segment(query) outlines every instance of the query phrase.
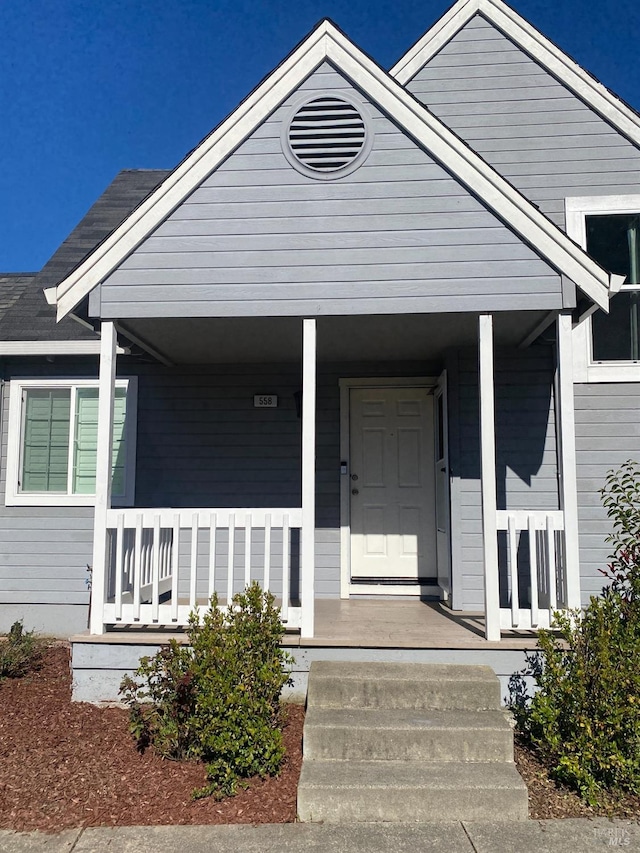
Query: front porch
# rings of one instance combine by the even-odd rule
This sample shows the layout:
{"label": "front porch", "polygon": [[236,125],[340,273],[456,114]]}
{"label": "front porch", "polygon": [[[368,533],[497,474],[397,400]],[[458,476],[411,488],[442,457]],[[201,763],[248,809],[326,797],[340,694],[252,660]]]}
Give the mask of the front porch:
{"label": "front porch", "polygon": [[[301,630],[303,608],[300,585],[302,511],[298,508],[249,509],[133,509],[110,509],[107,514],[106,594],[102,602],[101,619],[105,629],[183,629],[194,607],[206,607],[214,592],[222,606],[254,580],[275,595],[287,631]],[[567,600],[564,514],[560,511],[496,511],[496,543],[506,545],[501,600],[510,600],[510,607],[499,607],[499,639],[549,626],[551,613]],[[399,645],[426,649],[443,639],[466,646],[471,634],[491,641],[484,611],[465,614],[415,598],[390,599],[382,585],[378,586],[384,600],[369,600],[354,595],[351,600],[311,599],[313,634],[302,633],[305,642],[317,640],[320,645],[358,641],[375,646],[380,644],[388,617],[392,636],[383,645],[398,643],[395,621],[407,610],[403,631],[408,636]],[[373,615],[385,617],[379,625]],[[406,586],[407,597],[415,590]]]}
{"label": "front porch", "polygon": [[[526,488],[512,499],[504,480],[508,463],[497,438],[496,389],[494,326],[498,345],[526,345],[525,333],[541,321],[538,312],[516,314],[374,318],[377,338],[367,339],[363,319],[331,318],[301,321],[290,339],[270,332],[255,347],[256,360],[271,346],[293,354],[297,344],[301,381],[297,397],[300,444],[287,464],[289,485],[297,464],[300,485],[286,488],[300,499],[287,505],[185,506],[112,507],[109,449],[112,445],[116,344],[116,324],[103,322],[100,376],[98,454],[91,619],[91,634],[113,636],[114,629],[173,631],[185,627],[191,608],[204,605],[215,591],[223,604],[253,580],[276,595],[287,631],[298,630],[301,643],[328,645],[332,629],[341,645],[340,619],[321,626],[324,595],[342,597],[345,608],[374,591],[401,608],[423,604],[403,598],[429,595],[447,599],[457,610],[466,609],[459,589],[464,582],[484,606],[473,633],[481,643],[499,641],[503,632],[529,631],[548,626],[554,609],[580,606],[580,585],[578,565],[570,314],[561,312],[546,321],[556,326],[555,372],[544,378],[547,418],[552,394],[553,441],[546,442],[547,420],[535,427],[543,435],[536,457],[554,452],[554,463],[545,462],[545,482],[557,477],[560,485],[529,497]],[[373,376],[351,381],[362,387],[416,386],[437,401],[448,364],[445,344],[468,347],[475,337],[478,356],[473,391],[477,396],[477,444],[469,446],[465,435],[457,436],[458,455],[452,464],[449,452],[430,450],[434,482],[436,461],[446,488],[434,502],[432,519],[420,518],[418,529],[392,531],[418,553],[426,525],[434,526],[428,545],[437,551],[437,567],[426,587],[417,569],[415,582],[354,584],[348,582],[350,542],[349,495],[358,493],[349,461],[349,432],[342,419],[349,402],[349,389],[343,382],[330,429],[323,420],[324,398],[318,411],[318,375],[338,393],[338,376]],[[430,403],[430,435],[439,441],[462,422],[460,412],[448,411],[445,394],[440,412]],[[326,573],[323,528],[331,528],[332,587],[330,592],[318,587],[319,570]],[[477,495],[461,487],[464,465],[478,468]],[[428,629],[417,621],[407,648],[424,648],[417,635]],[[362,356],[358,375],[341,366],[356,352]],[[191,363],[183,336],[177,333],[184,364]],[[295,413],[290,413],[287,430],[294,449]],[[193,334],[194,348],[202,355],[207,351],[202,339]],[[520,441],[518,423],[509,426],[511,443]],[[408,358],[414,358],[413,378],[404,380]],[[510,407],[528,428],[528,409],[521,410]],[[238,495],[251,471],[239,470]],[[381,366],[380,351],[397,356]],[[463,537],[468,550],[461,555],[454,553]],[[523,443],[531,442],[531,429],[521,430]],[[526,477],[531,478],[537,463],[528,462]],[[380,645],[379,632],[373,631],[371,647]],[[475,572],[466,578],[471,553]],[[457,407],[473,405],[468,395]],[[327,378],[327,357],[335,361]],[[140,340],[130,329],[120,334]],[[371,612],[383,613],[389,602]],[[478,499],[478,516],[470,501]],[[247,340],[236,336],[246,350]]]}
{"label": "front porch", "polygon": [[[309,666],[313,660],[380,661],[398,661],[422,663],[465,663],[491,666],[500,678],[503,700],[508,694],[508,682],[511,675],[525,666],[526,654],[535,649],[537,632],[533,631],[504,631],[500,641],[486,641],[485,614],[477,612],[453,612],[440,602],[370,599],[355,600],[317,599],[314,606],[316,631],[314,638],[302,638],[297,631],[287,631],[282,642],[294,657],[292,682],[286,693],[291,700],[304,700]],[[92,702],[117,701],[120,682],[124,674],[135,670],[141,656],[152,654],[172,637],[186,642],[186,634],[177,629],[169,633],[161,629],[150,630],[142,626],[134,630],[127,625],[99,636],[85,632],[71,638],[75,700]]]}

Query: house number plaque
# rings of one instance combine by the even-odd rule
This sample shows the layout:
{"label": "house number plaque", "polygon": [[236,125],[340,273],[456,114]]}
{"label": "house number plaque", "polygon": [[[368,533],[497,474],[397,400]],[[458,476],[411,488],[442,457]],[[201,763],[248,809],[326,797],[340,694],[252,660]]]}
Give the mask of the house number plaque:
{"label": "house number plaque", "polygon": [[254,407],[261,408],[273,408],[278,406],[278,399],[277,395],[269,394],[260,394],[258,395],[254,395]]}

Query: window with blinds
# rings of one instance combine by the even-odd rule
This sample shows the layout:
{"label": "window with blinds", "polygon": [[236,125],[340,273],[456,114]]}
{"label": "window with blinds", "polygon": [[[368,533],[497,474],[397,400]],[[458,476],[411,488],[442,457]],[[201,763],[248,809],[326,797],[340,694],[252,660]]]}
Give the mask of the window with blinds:
{"label": "window with blinds", "polygon": [[[98,421],[98,387],[73,385],[69,387],[24,387],[22,394],[21,441],[21,461],[18,488],[21,494],[95,495]],[[127,467],[127,387],[116,387],[115,392],[112,462],[113,468],[112,493],[114,497],[125,495]]]}
{"label": "window with blinds", "polygon": [[21,490],[27,492],[57,492],[66,493],[68,488],[68,472],[70,417],[70,390],[55,390],[33,389],[24,393],[24,421],[23,458],[21,482]]}
{"label": "window with blinds", "polygon": [[[75,432],[73,446],[73,494],[95,494],[98,417],[98,388],[77,389],[75,411]],[[126,398],[125,389],[120,388],[115,390],[112,459],[112,495],[124,495],[125,482],[126,438],[125,432]]]}

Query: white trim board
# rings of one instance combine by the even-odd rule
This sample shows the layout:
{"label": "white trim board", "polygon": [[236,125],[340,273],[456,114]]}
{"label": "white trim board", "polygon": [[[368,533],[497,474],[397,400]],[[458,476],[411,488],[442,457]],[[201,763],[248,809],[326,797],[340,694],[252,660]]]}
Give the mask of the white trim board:
{"label": "white trim board", "polygon": [[531,203],[387,73],[354,45],[330,21],[323,21],[293,53],[220,125],[82,262],[55,288],[58,320],[70,312],[91,290],[99,284],[240,144],[325,60],[330,62],[484,203],[543,258],[577,285],[596,303],[607,311],[610,276]]}
{"label": "white trim board", "polygon": [[420,587],[410,586],[393,586],[375,585],[351,584],[351,535],[350,512],[350,389],[355,388],[381,388],[424,387],[432,391],[438,383],[438,377],[365,377],[363,378],[343,378],[339,379],[340,399],[340,465],[346,465],[346,469],[340,473],[340,598],[347,599],[352,595],[376,592],[387,594],[420,595]]}
{"label": "white trim board", "polygon": [[458,0],[393,67],[389,73],[405,86],[425,64],[478,13],[483,16],[556,77],[574,93],[633,142],[640,145],[640,116],[623,101],[605,87],[513,9],[500,0]]}
{"label": "white trim board", "polygon": [[[591,311],[589,311],[575,327],[572,334],[573,348],[573,382],[579,383],[640,382],[640,362],[621,361],[597,362],[593,361]],[[573,197],[565,199],[565,215],[567,234],[582,247],[586,249],[586,232],[585,219],[586,215],[640,213],[640,194],[626,195],[594,196]],[[623,288],[624,276],[612,276],[612,296]]]}
{"label": "white trim board", "polygon": [[[100,355],[100,339],[95,340],[77,341],[0,341],[0,356],[37,356],[76,355]],[[130,350],[122,347],[117,347],[117,355],[129,354]]]}
{"label": "white trim board", "polygon": [[556,323],[556,340],[557,364],[554,383],[555,399],[556,440],[558,449],[559,471],[559,494],[565,531],[564,546],[566,590],[566,606],[571,609],[579,608],[581,603],[579,541],[575,414],[572,339],[572,319],[570,311],[558,315]]}

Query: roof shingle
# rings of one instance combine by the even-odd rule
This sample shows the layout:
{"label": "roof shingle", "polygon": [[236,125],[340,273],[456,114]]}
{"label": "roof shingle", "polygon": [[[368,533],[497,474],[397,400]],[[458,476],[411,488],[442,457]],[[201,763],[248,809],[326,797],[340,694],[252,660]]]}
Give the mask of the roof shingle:
{"label": "roof shingle", "polygon": [[39,273],[0,273],[0,341],[44,341],[87,340],[96,339],[96,334],[68,316],[56,324],[55,309],[46,302],[43,289],[54,286],[74,269],[99,243],[107,237],[164,178],[169,172],[161,170],[125,170],[120,172],[44,266]]}

